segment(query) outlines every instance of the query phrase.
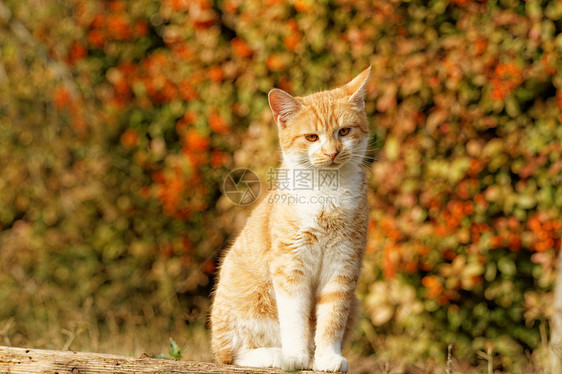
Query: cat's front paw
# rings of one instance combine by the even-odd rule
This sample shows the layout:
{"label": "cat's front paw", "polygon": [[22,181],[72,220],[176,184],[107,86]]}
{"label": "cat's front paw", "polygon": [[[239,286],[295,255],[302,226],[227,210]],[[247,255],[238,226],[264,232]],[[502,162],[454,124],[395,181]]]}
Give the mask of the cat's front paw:
{"label": "cat's front paw", "polygon": [[309,356],[308,352],[284,352],[282,356],[281,369],[288,371],[293,371],[307,369],[311,369],[312,367]]}
{"label": "cat's front paw", "polygon": [[315,355],[314,366],[314,371],[337,372],[348,372],[348,363],[346,359],[342,356],[337,354],[330,354]]}

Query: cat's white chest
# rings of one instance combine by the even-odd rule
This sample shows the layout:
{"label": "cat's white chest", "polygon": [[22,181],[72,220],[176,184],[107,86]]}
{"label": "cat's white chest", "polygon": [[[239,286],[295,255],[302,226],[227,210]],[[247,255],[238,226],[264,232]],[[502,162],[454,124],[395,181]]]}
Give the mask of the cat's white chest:
{"label": "cat's white chest", "polygon": [[335,229],[326,226],[322,217],[326,218],[347,216],[351,219],[358,206],[362,201],[363,195],[363,175],[360,169],[351,167],[338,169],[337,179],[333,179],[331,184],[327,183],[316,188],[304,191],[291,191],[295,199],[294,209],[296,214],[299,218],[301,231],[311,230],[319,234],[319,242],[329,239],[330,235],[329,231]]}
{"label": "cat's white chest", "polygon": [[[352,244],[345,239],[349,236],[342,233],[354,229],[351,224],[354,220],[360,204],[364,203],[363,175],[358,173],[354,174],[344,174],[341,177],[337,188],[328,188],[312,191],[300,196],[304,196],[294,207],[296,214],[299,218],[299,232],[297,236],[302,238],[301,242],[296,245],[304,265],[314,282],[320,286],[324,282],[325,274],[330,272],[333,267],[345,262],[353,255]],[[306,240],[312,236],[315,240]]]}
{"label": "cat's white chest", "polygon": [[301,222],[301,229],[306,230],[312,229],[321,231],[325,231],[320,222],[319,217],[324,216],[331,216],[337,211],[352,211],[356,202],[351,191],[345,191],[341,188],[336,191],[317,192],[313,194],[308,195],[297,204],[295,206],[295,211]]}

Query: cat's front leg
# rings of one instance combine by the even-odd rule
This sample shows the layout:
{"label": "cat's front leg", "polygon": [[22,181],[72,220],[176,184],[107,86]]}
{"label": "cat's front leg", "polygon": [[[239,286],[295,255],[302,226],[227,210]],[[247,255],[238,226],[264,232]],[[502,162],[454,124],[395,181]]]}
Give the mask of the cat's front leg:
{"label": "cat's front leg", "polygon": [[288,258],[278,258],[272,265],[272,276],[276,297],[282,347],[282,369],[289,370],[312,369],[312,364],[309,350],[310,332],[310,325],[309,321],[311,304],[311,293],[310,286],[300,262],[287,256]]}
{"label": "cat's front leg", "polygon": [[332,264],[331,269],[324,273],[328,279],[320,289],[316,299],[316,316],[317,318],[315,336],[315,340],[314,369],[319,371],[338,372],[348,372],[348,363],[341,353],[341,349],[343,337],[354,296],[357,280],[358,270],[355,270],[356,267],[344,262],[344,264]]}

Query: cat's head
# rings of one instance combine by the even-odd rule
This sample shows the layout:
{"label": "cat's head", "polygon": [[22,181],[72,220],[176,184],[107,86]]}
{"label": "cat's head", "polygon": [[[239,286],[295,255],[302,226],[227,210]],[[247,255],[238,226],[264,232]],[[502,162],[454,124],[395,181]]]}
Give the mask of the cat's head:
{"label": "cat's head", "polygon": [[269,103],[279,130],[279,139],[285,162],[293,166],[325,168],[337,168],[349,162],[360,164],[364,157],[369,135],[369,127],[364,108],[364,97],[366,93],[366,86],[370,73],[370,66],[344,86],[332,90],[320,92],[303,97],[294,97],[280,89],[274,89],[269,92]]}

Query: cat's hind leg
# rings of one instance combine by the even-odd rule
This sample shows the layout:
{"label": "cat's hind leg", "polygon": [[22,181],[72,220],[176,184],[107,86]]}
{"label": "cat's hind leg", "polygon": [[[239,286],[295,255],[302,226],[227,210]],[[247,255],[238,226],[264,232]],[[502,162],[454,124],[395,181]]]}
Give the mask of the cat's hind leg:
{"label": "cat's hind leg", "polygon": [[211,327],[211,348],[218,362],[222,364],[232,364],[234,359],[237,348],[237,342],[239,341],[232,316],[229,308],[224,307],[224,303],[217,297],[212,307],[210,323]]}
{"label": "cat's hind leg", "polygon": [[279,332],[279,325],[276,320],[269,318],[249,318],[240,318],[237,322],[237,335],[241,343],[235,354],[233,363],[240,366],[261,367],[273,367],[280,368],[282,364],[282,353]]}

